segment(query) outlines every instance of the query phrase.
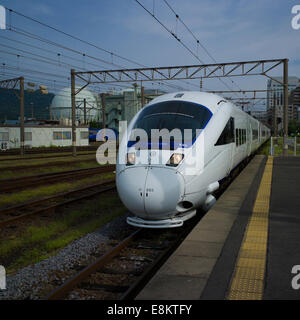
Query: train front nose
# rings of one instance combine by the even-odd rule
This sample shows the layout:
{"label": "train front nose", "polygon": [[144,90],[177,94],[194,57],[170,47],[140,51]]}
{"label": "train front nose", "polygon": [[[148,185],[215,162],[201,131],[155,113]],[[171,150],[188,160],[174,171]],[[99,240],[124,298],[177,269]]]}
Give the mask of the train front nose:
{"label": "train front nose", "polygon": [[127,208],[136,215],[142,218],[151,219],[165,219],[174,216],[177,212],[176,208],[177,204],[182,198],[184,194],[184,180],[181,174],[170,168],[152,167],[131,167],[121,172],[117,178],[117,187],[121,199]]}

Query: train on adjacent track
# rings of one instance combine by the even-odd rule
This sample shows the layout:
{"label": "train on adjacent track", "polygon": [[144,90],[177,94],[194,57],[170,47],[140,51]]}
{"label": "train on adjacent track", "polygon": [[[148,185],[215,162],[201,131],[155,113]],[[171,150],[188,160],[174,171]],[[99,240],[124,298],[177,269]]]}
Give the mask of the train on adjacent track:
{"label": "train on adjacent track", "polygon": [[[116,186],[123,204],[135,215],[126,219],[130,225],[147,228],[163,228],[180,227],[188,219],[194,216],[198,208],[209,210],[216,200],[212,193],[219,188],[220,182],[227,178],[234,168],[258,149],[270,136],[270,129],[223,97],[211,93],[199,92],[180,92],[161,95],[153,100],[135,115],[128,126],[127,133],[120,142],[116,173]],[[165,140],[162,133],[167,129],[169,141]]]}

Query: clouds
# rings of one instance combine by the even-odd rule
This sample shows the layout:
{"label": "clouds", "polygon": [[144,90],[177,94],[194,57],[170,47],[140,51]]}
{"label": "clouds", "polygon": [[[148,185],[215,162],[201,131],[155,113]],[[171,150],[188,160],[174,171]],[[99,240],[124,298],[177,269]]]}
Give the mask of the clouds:
{"label": "clouds", "polygon": [[[191,0],[182,2],[177,0],[170,3],[175,10],[203,44],[220,61],[225,58],[230,60],[253,59],[284,56],[291,54],[291,59],[295,58],[298,50],[299,35],[294,33],[290,26],[291,15],[290,10],[290,5],[281,1],[259,0],[248,1],[244,0],[212,1],[205,0],[201,1]],[[143,35],[145,41],[151,41],[152,45],[160,47],[163,42],[166,50],[168,45],[172,46],[168,40],[176,41],[156,21],[140,7],[140,11],[132,10],[129,15],[123,17],[118,21],[128,32],[139,36]],[[180,23],[176,24],[176,20],[173,13],[160,1],[155,2],[160,4],[155,9],[155,14],[172,31],[178,30],[178,36],[195,51],[196,45],[195,41]],[[152,12],[151,2],[144,1],[145,6]],[[205,57],[205,52],[200,53]]]}
{"label": "clouds", "polygon": [[39,15],[53,16],[55,13],[55,8],[52,8],[48,5],[44,4],[39,1],[38,3],[34,3],[31,7],[32,7],[32,12],[33,12]]}
{"label": "clouds", "polygon": [[[153,66],[195,64],[199,62],[186,50],[152,17],[148,14],[133,0],[97,0],[75,1],[67,0],[63,1],[53,0],[2,0],[2,4],[6,6],[33,17],[101,47],[148,66]],[[214,58],[220,62],[250,60],[274,58],[290,58],[289,71],[291,75],[300,75],[299,57],[300,47],[300,30],[296,31],[291,28],[291,8],[298,1],[268,0],[167,0],[170,4]],[[197,52],[197,42],[177,20],[174,15],[162,0],[155,0],[154,14],[173,32],[177,31],[178,37],[193,51]],[[111,61],[111,56],[77,41],[69,39],[48,29],[33,24],[33,32],[81,51]],[[261,81],[234,79],[244,86],[266,86],[266,80]],[[199,45],[199,57],[206,63],[214,62]],[[153,10],[153,0],[140,0],[152,13]],[[216,85],[216,89],[224,88],[218,80],[212,81],[207,80],[205,83]],[[114,58],[114,62],[127,67],[126,62]],[[22,26],[24,19],[19,21],[13,20]]]}

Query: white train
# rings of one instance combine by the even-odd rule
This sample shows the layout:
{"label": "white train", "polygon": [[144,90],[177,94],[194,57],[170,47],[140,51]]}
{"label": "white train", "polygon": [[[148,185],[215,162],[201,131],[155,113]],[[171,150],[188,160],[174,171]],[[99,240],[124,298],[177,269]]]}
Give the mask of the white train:
{"label": "white train", "polygon": [[[197,208],[202,207],[205,211],[212,207],[216,200],[212,193],[219,188],[220,181],[227,177],[235,167],[263,144],[270,136],[270,129],[222,97],[214,94],[202,92],[181,92],[162,95],[154,99],[145,107],[137,113],[128,126],[128,134],[122,140],[119,147],[116,174],[116,182],[119,195],[124,205],[136,216],[127,218],[127,222],[131,225],[148,228],[166,228],[182,226],[184,221],[194,216]],[[150,129],[166,129],[171,130],[177,128],[185,138],[184,133],[189,132],[188,138],[182,141],[177,138],[167,143],[163,140],[151,140]],[[137,140],[133,133],[137,129],[143,129],[149,137],[140,136]],[[197,165],[190,159],[195,160],[196,154]]]}

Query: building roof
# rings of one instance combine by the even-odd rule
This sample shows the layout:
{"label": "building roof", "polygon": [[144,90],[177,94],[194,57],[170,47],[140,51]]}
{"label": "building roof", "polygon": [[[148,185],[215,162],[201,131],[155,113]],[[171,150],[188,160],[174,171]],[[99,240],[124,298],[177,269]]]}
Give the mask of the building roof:
{"label": "building roof", "polygon": [[[58,129],[65,128],[72,129],[72,126],[62,125],[56,124],[58,125],[44,124],[26,124],[25,122],[24,127],[27,128],[54,128]],[[0,124],[0,128],[4,128],[2,127],[9,128],[20,128],[20,124]],[[75,127],[78,128],[89,128],[89,126],[87,125],[79,125]]]}

